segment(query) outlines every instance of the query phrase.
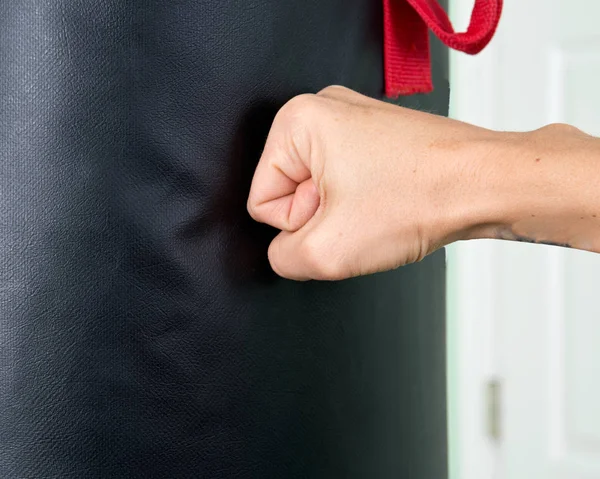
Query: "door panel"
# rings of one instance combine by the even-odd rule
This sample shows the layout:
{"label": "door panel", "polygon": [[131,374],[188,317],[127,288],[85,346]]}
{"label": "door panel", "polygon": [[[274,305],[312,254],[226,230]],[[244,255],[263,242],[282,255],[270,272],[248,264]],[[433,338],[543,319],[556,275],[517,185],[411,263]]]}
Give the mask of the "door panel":
{"label": "door panel", "polygon": [[[473,341],[488,344],[489,338],[477,331],[492,331],[488,357],[478,360],[493,363],[490,369],[502,383],[500,440],[495,443],[485,436],[483,419],[478,420],[476,431],[480,442],[491,452],[487,474],[471,474],[469,451],[460,448],[460,479],[600,479],[600,263],[600,255],[549,246],[482,241],[478,248],[459,247],[451,253],[450,262],[472,265],[476,256],[479,265],[469,271],[480,279],[473,289],[451,288],[466,305],[469,297],[479,305],[479,318],[475,313],[472,320],[458,319],[460,325],[489,321],[490,327],[478,326],[459,336],[463,339],[458,348]],[[600,135],[600,90],[597,85],[600,77],[600,3],[586,0],[506,0],[498,34],[484,55],[471,58],[453,57],[454,77],[472,81],[468,90],[462,85],[455,86],[466,94],[453,99],[454,116],[500,130],[531,130],[553,122],[568,122],[592,134]],[[466,387],[470,387],[466,374],[473,369],[466,366],[457,373]],[[481,396],[481,375],[471,389]],[[461,72],[474,71],[482,71],[482,76],[464,76]],[[472,106],[474,97],[485,111]]]}

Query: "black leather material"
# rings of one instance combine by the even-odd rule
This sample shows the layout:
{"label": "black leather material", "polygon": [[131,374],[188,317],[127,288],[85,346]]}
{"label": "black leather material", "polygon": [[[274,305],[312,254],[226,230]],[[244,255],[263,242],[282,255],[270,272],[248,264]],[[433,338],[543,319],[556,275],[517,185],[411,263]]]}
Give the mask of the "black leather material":
{"label": "black leather material", "polygon": [[[0,0],[0,478],[237,478],[383,478],[444,479],[446,475],[444,280],[443,252],[402,270],[336,283],[295,283],[276,278],[267,265],[266,248],[275,231],[252,222],[244,209],[251,176],[274,113],[292,95],[339,83],[378,97],[382,90],[382,14],[379,0]],[[411,98],[410,103],[445,113],[447,104],[444,51],[435,51],[437,96]]]}

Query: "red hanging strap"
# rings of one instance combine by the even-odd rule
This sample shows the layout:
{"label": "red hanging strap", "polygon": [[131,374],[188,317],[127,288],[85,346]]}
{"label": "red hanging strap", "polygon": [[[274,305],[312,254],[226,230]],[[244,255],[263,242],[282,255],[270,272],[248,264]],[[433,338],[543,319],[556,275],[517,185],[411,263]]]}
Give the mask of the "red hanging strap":
{"label": "red hanging strap", "polygon": [[436,0],[384,0],[384,58],[386,95],[390,97],[409,94],[431,92],[432,88],[428,28],[432,30],[441,41],[451,48],[470,54],[478,53],[489,43],[495,32],[500,18],[503,0],[476,0],[467,31],[462,33],[455,32],[446,13]]}

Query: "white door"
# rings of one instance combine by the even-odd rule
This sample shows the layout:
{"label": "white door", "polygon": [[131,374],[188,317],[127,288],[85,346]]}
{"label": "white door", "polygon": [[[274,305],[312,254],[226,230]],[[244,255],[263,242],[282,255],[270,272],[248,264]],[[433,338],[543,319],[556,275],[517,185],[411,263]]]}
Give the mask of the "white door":
{"label": "white door", "polygon": [[[600,479],[600,255],[537,245],[483,241],[449,247],[449,364],[451,467],[453,479]],[[487,50],[475,58],[453,53],[451,61],[452,95],[451,111],[454,117],[492,128],[510,130],[530,130],[552,122],[568,122],[600,137],[600,0],[506,0],[498,34]],[[485,383],[497,379],[500,387],[498,430],[492,432],[486,422],[487,407]],[[451,14],[456,23],[464,26],[473,0],[451,0]]]}

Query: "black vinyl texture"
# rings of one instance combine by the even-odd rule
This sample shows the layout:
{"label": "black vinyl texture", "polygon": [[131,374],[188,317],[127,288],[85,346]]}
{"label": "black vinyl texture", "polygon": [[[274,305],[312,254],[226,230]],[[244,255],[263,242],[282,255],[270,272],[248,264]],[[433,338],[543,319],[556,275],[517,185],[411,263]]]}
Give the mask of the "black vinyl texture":
{"label": "black vinyl texture", "polygon": [[[266,249],[276,231],[253,222],[244,210],[251,177],[275,111],[296,93],[315,92],[330,84],[341,84],[378,98],[382,93],[382,9],[380,0],[0,0],[0,479],[163,478],[446,479],[445,262],[443,251],[401,270],[346,281],[297,283],[277,278],[268,267]],[[446,114],[448,95],[446,52],[434,43],[435,94],[403,100],[407,105]]]}

